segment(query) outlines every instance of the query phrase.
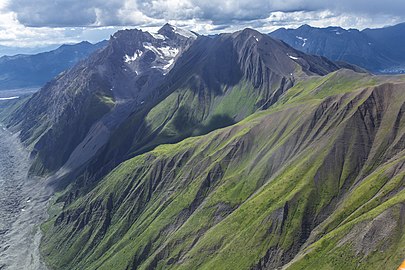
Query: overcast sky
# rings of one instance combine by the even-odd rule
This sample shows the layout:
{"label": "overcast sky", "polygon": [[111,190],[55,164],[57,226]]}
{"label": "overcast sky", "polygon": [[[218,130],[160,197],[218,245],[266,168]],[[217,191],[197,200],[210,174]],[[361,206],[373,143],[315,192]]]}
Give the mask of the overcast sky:
{"label": "overcast sky", "polygon": [[248,0],[244,1],[232,0],[59,0],[0,0],[0,45],[19,47],[28,47],[43,46],[53,44],[71,43],[87,40],[93,42],[106,39],[117,30],[124,28],[141,28],[147,30],[155,30],[166,22],[204,34],[235,31],[247,27],[251,27],[266,33],[281,27],[297,27],[305,23],[316,27],[335,26],[362,29],[368,27],[373,28],[396,24],[405,21],[405,0]]}

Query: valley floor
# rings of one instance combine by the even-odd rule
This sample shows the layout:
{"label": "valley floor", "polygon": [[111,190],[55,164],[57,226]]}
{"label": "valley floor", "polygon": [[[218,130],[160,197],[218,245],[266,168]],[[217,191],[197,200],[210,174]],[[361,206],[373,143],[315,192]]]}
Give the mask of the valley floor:
{"label": "valley floor", "polygon": [[0,91],[0,101],[8,98],[25,96],[30,95],[38,91],[38,88],[19,88],[19,89],[1,90]]}
{"label": "valley floor", "polygon": [[41,179],[28,178],[27,175],[29,164],[28,154],[15,136],[6,130],[0,124],[0,269],[4,270],[21,269],[29,269],[42,270],[47,268],[41,262],[39,254],[39,246],[41,235],[39,225],[46,217],[46,210],[51,192],[50,188],[46,187]]}

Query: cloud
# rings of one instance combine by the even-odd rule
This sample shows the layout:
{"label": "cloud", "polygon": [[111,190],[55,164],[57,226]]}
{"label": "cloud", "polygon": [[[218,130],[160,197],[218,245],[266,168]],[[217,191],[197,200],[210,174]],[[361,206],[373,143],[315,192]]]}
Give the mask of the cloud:
{"label": "cloud", "polygon": [[92,26],[101,23],[106,25],[121,23],[115,19],[117,19],[116,12],[123,6],[123,2],[120,0],[111,0],[107,1],[101,0],[91,0],[87,1],[79,0],[56,0],[52,1],[46,0],[21,0],[17,1],[10,1],[8,7],[9,10],[16,13],[18,21],[25,26],[42,27],[54,27],[77,26]]}
{"label": "cloud", "polygon": [[17,1],[9,1],[7,8],[16,14],[19,22],[26,26],[43,27],[88,26],[98,26],[154,24],[163,20],[192,20],[211,21],[215,26],[233,22],[244,22],[268,18],[273,12],[281,12],[288,13],[300,11],[309,12],[328,10],[337,16],[347,13],[362,15],[378,14],[402,17],[405,12],[405,1],[401,0],[342,0],[336,1],[314,0],[231,0],[108,0],[56,0],[52,1],[46,0],[21,0]]}
{"label": "cloud", "polygon": [[0,45],[31,46],[48,44],[78,42],[82,40],[94,41],[106,38],[113,32],[124,27],[131,28],[155,29],[168,22],[203,34],[234,31],[247,27],[251,27],[263,32],[269,32],[279,27],[297,27],[305,23],[320,27],[331,25],[353,28],[378,27],[395,24],[404,21],[405,7],[405,0],[342,0],[336,1],[314,0],[164,0],[16,0],[0,0]]}

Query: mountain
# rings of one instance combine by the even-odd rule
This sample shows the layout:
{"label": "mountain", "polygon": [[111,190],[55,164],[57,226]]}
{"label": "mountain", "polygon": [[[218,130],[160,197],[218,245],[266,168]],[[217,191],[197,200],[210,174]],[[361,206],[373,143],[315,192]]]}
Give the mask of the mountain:
{"label": "mountain", "polygon": [[20,54],[13,56],[4,56],[0,57],[0,90],[6,90],[20,88],[28,88],[39,87],[45,84],[61,72],[72,67],[81,60],[89,56],[90,54],[106,45],[106,40],[95,44],[84,42],[72,45],[63,45],[54,50],[33,55],[25,54]]}
{"label": "mountain", "polygon": [[289,29],[281,28],[269,34],[275,38],[280,39],[297,49],[310,54],[321,55],[333,60],[344,61],[354,64],[376,73],[403,73],[405,65],[405,58],[404,53],[405,39],[403,34],[405,33],[405,23],[394,26],[377,29],[366,29],[362,31],[355,29],[344,29],[340,27],[314,28],[308,25],[304,25],[296,29]]}
{"label": "mountain", "polygon": [[371,38],[376,41],[380,41],[380,46],[386,48],[390,55],[393,59],[399,59],[402,64],[405,60],[405,49],[404,47],[405,43],[404,39],[405,29],[405,22],[394,26],[376,29],[370,29],[368,28],[362,31],[364,33]]}
{"label": "mountain", "polygon": [[154,90],[162,81],[174,62],[193,39],[176,34],[170,38],[161,34],[170,26],[166,25],[158,34],[152,34],[138,30],[122,30],[113,35],[105,48],[95,53],[85,60],[80,62],[70,70],[59,75],[52,81],[47,84],[21,107],[17,108],[10,121],[14,129],[19,131],[21,140],[31,149],[34,162],[32,170],[43,174],[59,169],[68,159],[75,147],[80,147],[80,158],[75,160],[79,165],[97,152],[100,147],[107,141],[110,132],[116,128],[129,114],[145,106],[154,98]]}
{"label": "mountain", "polygon": [[404,146],[405,76],[375,76],[356,66],[301,52],[280,41],[251,29],[207,37],[166,24],[156,34],[135,30],[119,31],[111,37],[106,47],[57,77],[27,100],[9,101],[11,105],[0,118],[32,151],[31,173],[49,177],[57,193],[50,204],[48,221],[42,225],[41,253],[50,269],[383,269],[396,267],[403,259],[405,243]]}
{"label": "mountain", "polygon": [[404,140],[405,77],[387,78],[341,70],[325,76],[311,76],[300,81],[267,110],[256,113],[235,125],[197,137],[189,138],[177,144],[162,145],[151,151],[128,160],[117,167],[88,192],[80,195],[68,191],[52,208],[53,215],[42,227],[45,235],[42,244],[43,256],[52,269],[306,269],[344,269],[394,269],[403,259],[405,227],[403,216],[405,211]]}
{"label": "mountain", "polygon": [[[223,34],[216,37],[199,37],[178,60],[166,79],[158,89],[159,95],[156,101],[138,112],[134,113],[113,133],[109,141],[96,158],[91,161],[90,170],[94,172],[101,167],[110,170],[120,162],[132,156],[145,152],[163,143],[172,143],[177,142],[187,137],[204,134],[216,129],[233,124],[243,119],[256,111],[270,107],[286,91],[294,85],[297,79],[318,74],[323,75],[348,65],[334,63],[324,58],[306,55],[278,41],[251,29],[246,29],[232,34]],[[72,155],[71,160],[77,160],[76,156]],[[358,70],[355,66],[350,68]]]}
{"label": "mountain", "polygon": [[61,45],[51,45],[36,47],[18,47],[6,46],[0,45],[0,57],[3,56],[8,55],[8,56],[20,54],[36,54],[53,50],[60,46]]}
{"label": "mountain", "polygon": [[128,156],[145,151],[163,143],[173,143],[189,136],[206,133],[217,128],[235,123],[257,110],[269,107],[284,92],[293,85],[296,78],[316,74],[323,75],[347,65],[334,63],[324,58],[306,55],[284,44],[256,31],[249,29],[233,34],[226,34],[213,38],[196,36],[192,33],[187,34],[170,25],[165,25],[155,34],[134,30],[119,31],[110,40],[108,46],[49,83],[29,100],[26,104],[18,109],[10,121],[25,144],[31,146],[34,160],[32,171],[42,174],[53,172],[64,166],[63,171],[75,170],[87,162],[96,162],[96,167],[113,167]]}

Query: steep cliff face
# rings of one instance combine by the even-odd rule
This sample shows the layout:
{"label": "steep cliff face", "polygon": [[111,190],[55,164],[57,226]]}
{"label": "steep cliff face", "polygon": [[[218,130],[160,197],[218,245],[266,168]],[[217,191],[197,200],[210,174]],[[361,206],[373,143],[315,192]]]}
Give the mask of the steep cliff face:
{"label": "steep cliff face", "polygon": [[82,196],[69,193],[64,196],[63,207],[43,227],[45,234],[42,246],[43,254],[49,265],[57,269],[272,269],[280,267],[289,269],[340,269],[396,268],[400,263],[405,251],[404,211],[405,207],[404,185],[405,109],[405,79],[401,77],[378,77],[341,70],[322,77],[314,76],[299,80],[268,109],[254,114],[237,124],[202,136],[187,139],[177,144],[159,146],[154,150],[124,162],[104,178],[93,190]]}

